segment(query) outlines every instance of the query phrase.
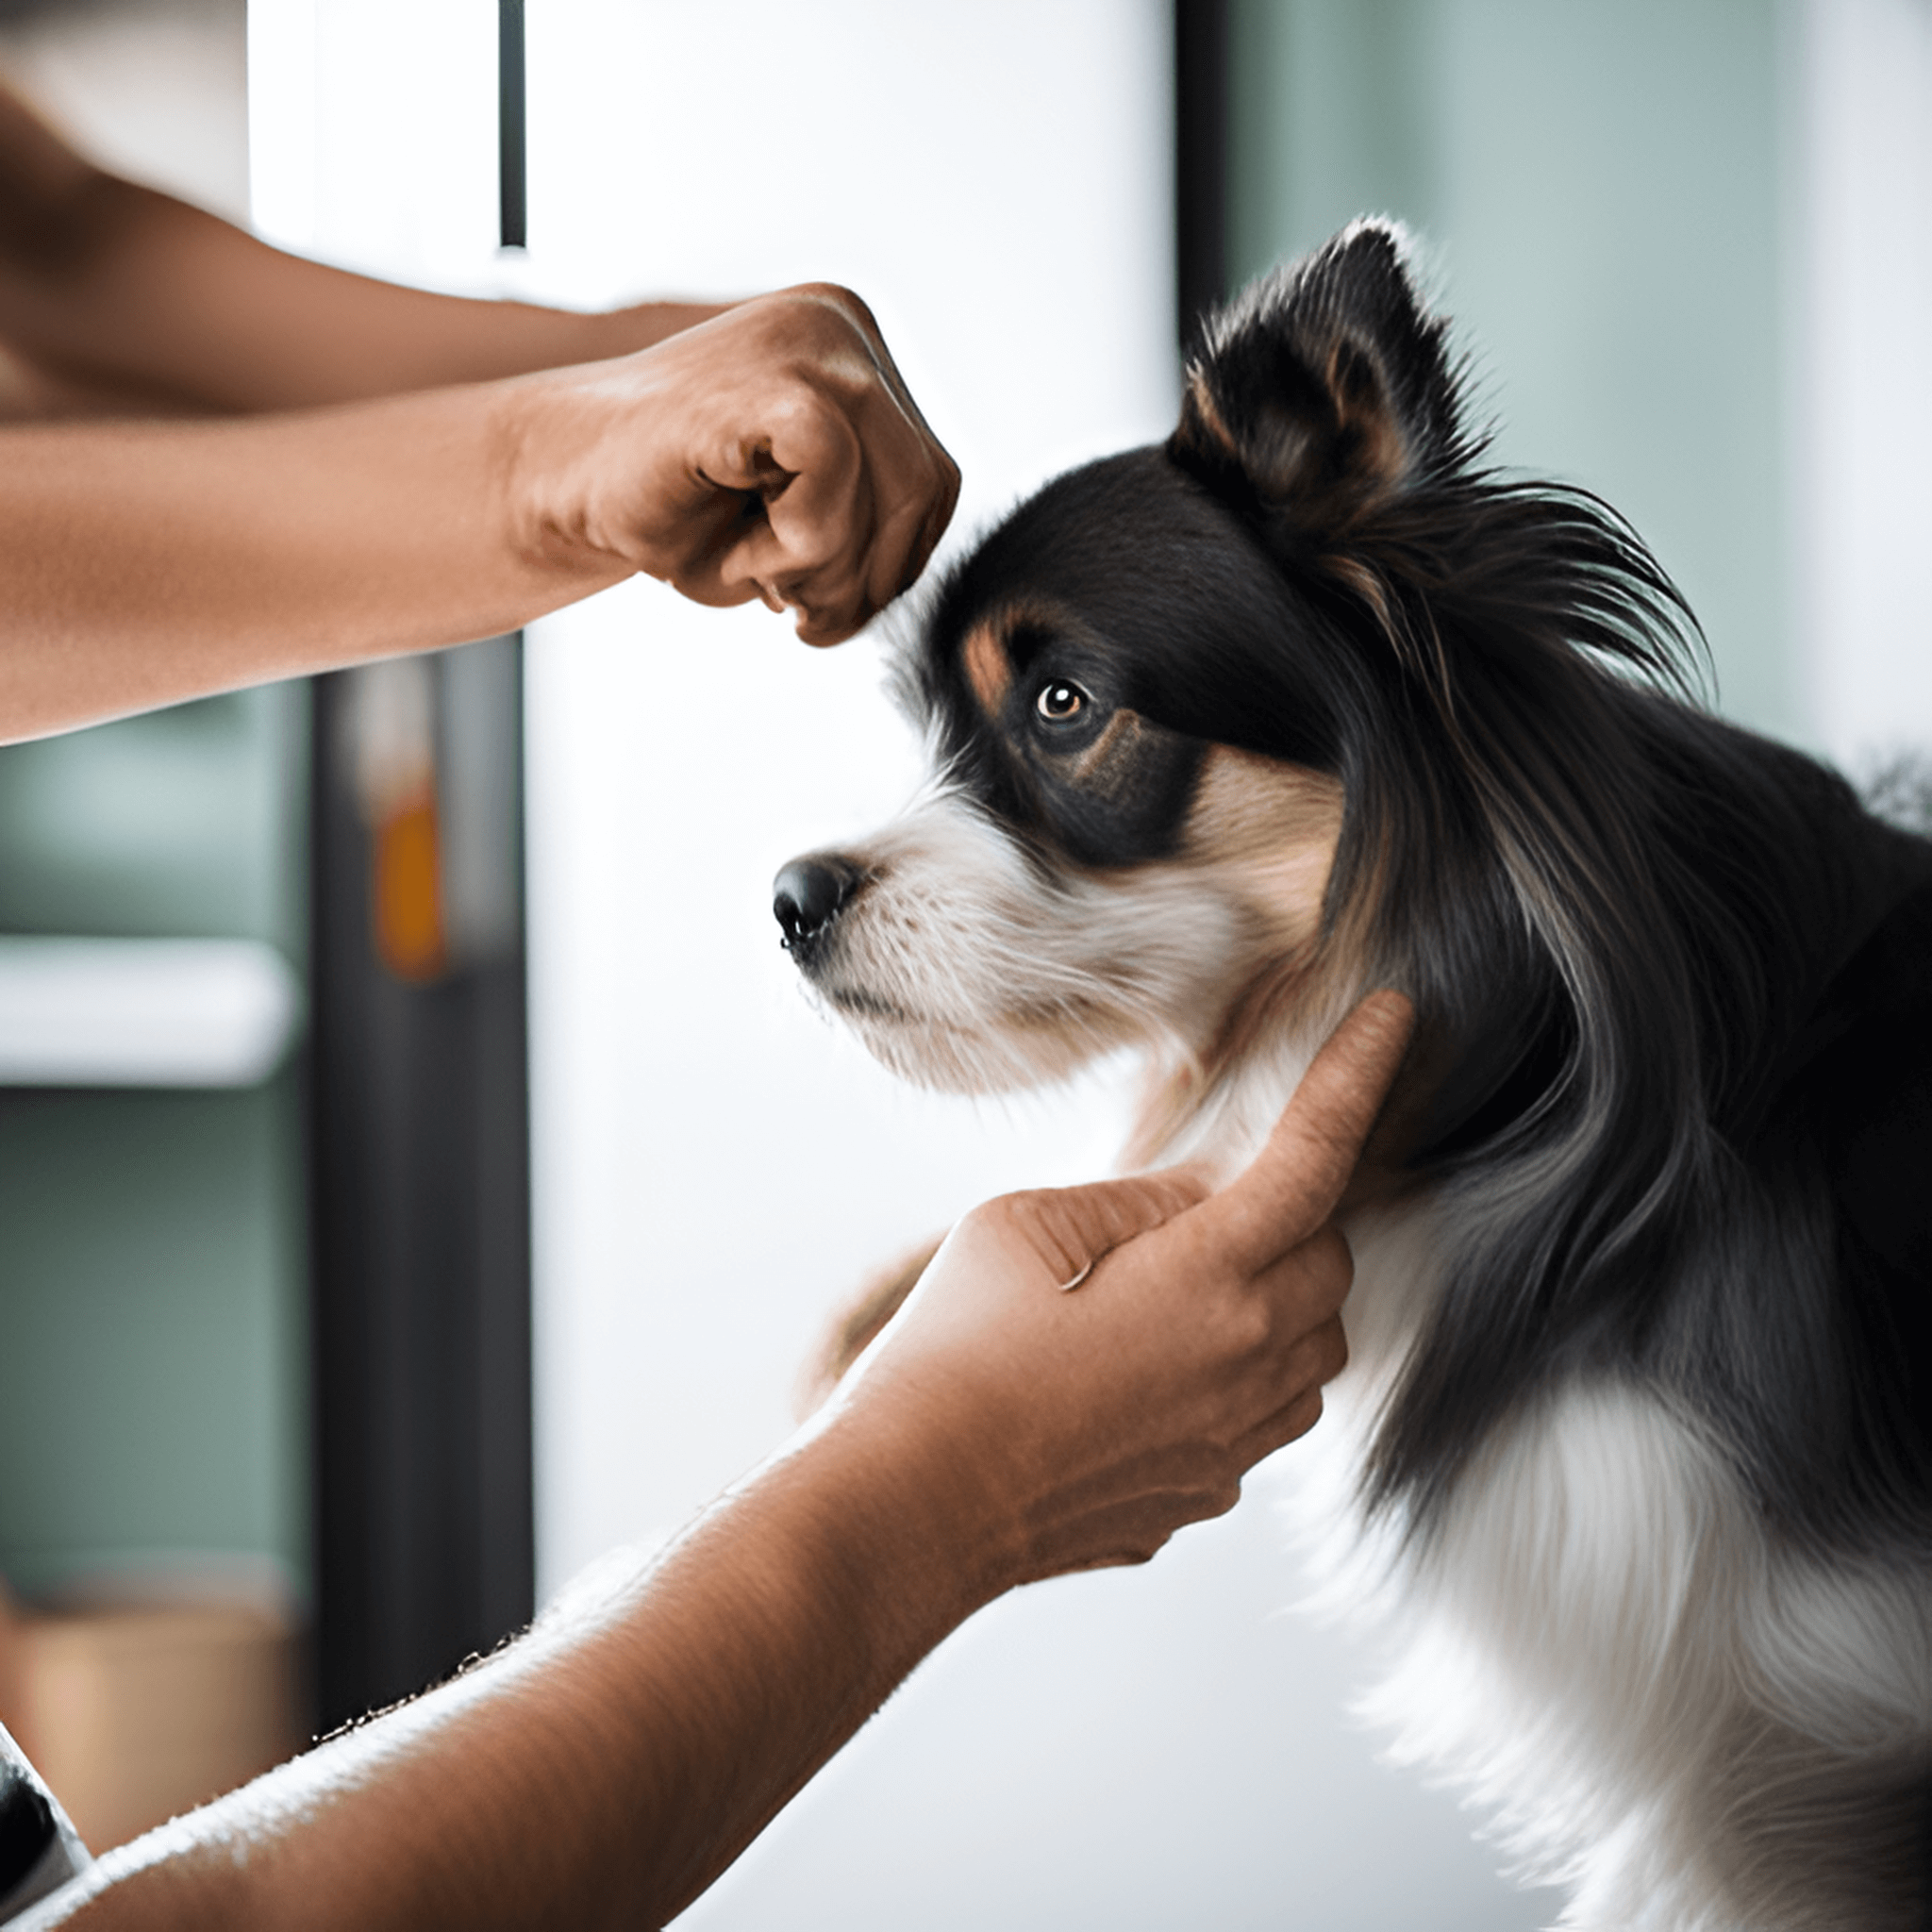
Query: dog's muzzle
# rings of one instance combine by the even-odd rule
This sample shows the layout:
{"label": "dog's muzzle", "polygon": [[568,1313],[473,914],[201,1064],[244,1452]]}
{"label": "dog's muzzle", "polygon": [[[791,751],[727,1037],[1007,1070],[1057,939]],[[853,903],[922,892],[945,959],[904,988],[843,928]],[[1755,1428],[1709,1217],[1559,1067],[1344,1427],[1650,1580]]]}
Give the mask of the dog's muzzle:
{"label": "dog's muzzle", "polygon": [[774,882],[774,913],[783,931],[781,944],[805,965],[866,876],[859,868],[831,854],[795,858],[781,869]]}

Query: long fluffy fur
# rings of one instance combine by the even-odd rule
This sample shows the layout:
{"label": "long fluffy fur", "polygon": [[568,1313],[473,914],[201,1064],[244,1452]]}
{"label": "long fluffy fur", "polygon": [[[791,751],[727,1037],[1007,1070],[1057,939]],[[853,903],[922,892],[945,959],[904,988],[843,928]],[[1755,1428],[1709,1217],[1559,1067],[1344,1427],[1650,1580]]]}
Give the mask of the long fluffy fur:
{"label": "long fluffy fur", "polygon": [[1932,845],[1870,817],[1842,779],[1687,702],[1698,640],[1680,598],[1636,535],[1595,498],[1484,469],[1439,322],[1414,297],[1396,232],[1367,223],[1252,290],[1210,328],[1174,438],[1060,478],[990,537],[934,599],[904,675],[946,774],[932,801],[840,861],[863,886],[832,922],[797,932],[801,964],[888,1063],[913,1077],[969,1087],[1056,1077],[1095,1052],[1141,1044],[1157,1069],[1136,1158],[1185,1150],[1242,1158],[1338,1015],[1365,985],[1400,984],[1423,1016],[1395,1199],[1357,1218],[1350,1364],[1317,1438],[1308,1515],[1328,1587],[1383,1622],[1393,1663],[1377,1705],[1406,1755],[1465,1779],[1527,1871],[1571,1883],[1574,1925],[1901,1927],[1921,1924],[1932,1757],[1932,1453],[1919,1417],[1932,1288]]}

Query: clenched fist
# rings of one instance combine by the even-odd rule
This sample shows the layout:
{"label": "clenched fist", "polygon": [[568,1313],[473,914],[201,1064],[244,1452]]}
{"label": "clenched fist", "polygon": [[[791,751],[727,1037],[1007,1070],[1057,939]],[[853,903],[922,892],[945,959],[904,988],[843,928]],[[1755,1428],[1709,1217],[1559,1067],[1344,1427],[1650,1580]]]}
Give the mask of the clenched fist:
{"label": "clenched fist", "polygon": [[724,606],[759,598],[775,610],[793,610],[801,638],[824,645],[846,639],[919,575],[958,502],[958,471],[912,402],[866,305],[845,289],[813,284],[749,300],[632,357],[525,378],[513,388],[509,485],[522,541],[562,563],[605,557],[663,580],[697,602]]}

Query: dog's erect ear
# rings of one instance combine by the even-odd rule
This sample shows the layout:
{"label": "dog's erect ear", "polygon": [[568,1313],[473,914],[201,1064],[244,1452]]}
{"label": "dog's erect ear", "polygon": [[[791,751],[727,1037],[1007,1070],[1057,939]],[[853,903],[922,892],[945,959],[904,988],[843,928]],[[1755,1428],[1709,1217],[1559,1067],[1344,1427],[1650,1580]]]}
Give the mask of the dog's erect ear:
{"label": "dog's erect ear", "polygon": [[1405,266],[1403,232],[1391,223],[1357,221],[1316,253],[1258,280],[1208,324],[1203,355],[1191,369],[1181,419],[1168,447],[1174,458],[1222,493],[1316,540],[1341,533],[1363,511],[1420,479],[1454,465],[1462,452],[1456,392],[1444,352],[1445,324],[1423,311]]}

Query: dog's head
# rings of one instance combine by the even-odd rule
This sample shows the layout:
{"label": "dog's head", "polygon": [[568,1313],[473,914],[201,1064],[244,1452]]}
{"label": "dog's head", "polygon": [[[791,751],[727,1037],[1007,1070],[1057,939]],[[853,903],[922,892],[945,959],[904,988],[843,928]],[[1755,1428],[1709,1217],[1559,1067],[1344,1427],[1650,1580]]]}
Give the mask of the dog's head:
{"label": "dog's head", "polygon": [[1441,324],[1417,301],[1395,229],[1363,222],[1314,256],[1262,281],[1211,325],[1172,438],[1065,474],[1019,508],[941,583],[901,665],[901,687],[935,746],[931,793],[874,837],[792,861],[777,876],[774,908],[794,958],[824,1000],[896,1072],[933,1085],[978,1091],[1051,1080],[1110,1048],[1153,1046],[1171,1074],[1141,1141],[1150,1156],[1257,1059],[1296,1059],[1367,983],[1404,984],[1467,1058],[1477,959],[1514,1003],[1475,1085],[1522,1059],[1561,974],[1539,969],[1521,905],[1537,894],[1535,854],[1521,854],[1514,883],[1484,769],[1485,705],[1471,709],[1470,636],[1483,631],[1477,685],[1503,680],[1521,701],[1582,642],[1639,656],[1650,645],[1610,596],[1577,597],[1578,579],[1654,590],[1642,553],[1582,501],[1499,483],[1475,471]]}

